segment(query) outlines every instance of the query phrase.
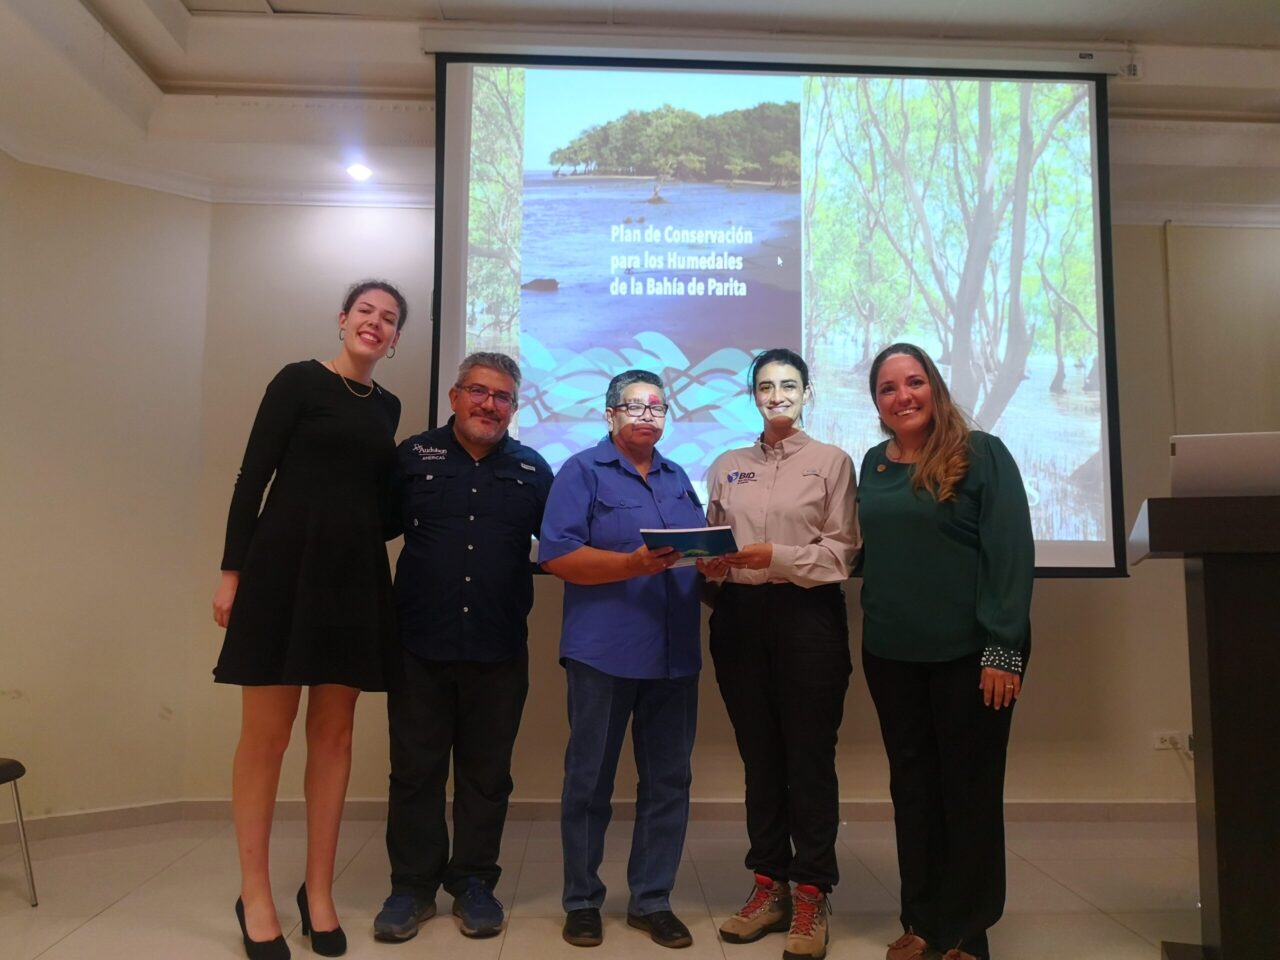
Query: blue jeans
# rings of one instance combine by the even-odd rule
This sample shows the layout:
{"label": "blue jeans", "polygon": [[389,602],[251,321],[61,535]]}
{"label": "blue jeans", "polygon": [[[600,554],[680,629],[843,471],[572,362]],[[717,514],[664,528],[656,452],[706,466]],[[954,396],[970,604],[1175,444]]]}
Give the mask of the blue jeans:
{"label": "blue jeans", "polygon": [[673,679],[631,679],[612,677],[578,661],[566,660],[570,736],[566,751],[561,826],[564,861],[563,909],[600,908],[607,892],[598,872],[603,856],[605,832],[612,814],[611,800],[617,764],[629,719],[632,724],[632,737],[638,778],[635,824],[628,867],[629,913],[643,915],[670,908],[670,896],[682,852],[688,820],[692,749],[696,727],[698,675]]}

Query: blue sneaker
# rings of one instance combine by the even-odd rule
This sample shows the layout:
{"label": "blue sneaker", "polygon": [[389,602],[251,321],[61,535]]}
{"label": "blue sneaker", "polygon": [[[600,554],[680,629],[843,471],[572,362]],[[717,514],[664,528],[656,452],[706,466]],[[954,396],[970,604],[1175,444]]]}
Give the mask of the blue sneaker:
{"label": "blue sneaker", "polygon": [[424,899],[409,895],[393,894],[385,900],[381,910],[374,920],[374,939],[385,942],[404,942],[416,936],[420,925],[436,914],[436,905],[434,899]]}
{"label": "blue sneaker", "polygon": [[455,897],[452,910],[453,914],[461,919],[461,932],[466,936],[474,938],[482,938],[496,935],[501,931],[504,921],[503,907],[486,884],[478,878],[470,877],[465,890]]}

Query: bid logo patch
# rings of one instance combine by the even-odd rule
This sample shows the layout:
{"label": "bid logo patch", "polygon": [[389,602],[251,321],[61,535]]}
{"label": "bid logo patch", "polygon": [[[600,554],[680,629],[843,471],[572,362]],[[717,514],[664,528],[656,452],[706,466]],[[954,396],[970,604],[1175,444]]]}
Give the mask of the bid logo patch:
{"label": "bid logo patch", "polygon": [[755,482],[756,476],[754,472],[748,471],[733,471],[728,474],[726,478],[727,483],[732,484],[739,484]]}

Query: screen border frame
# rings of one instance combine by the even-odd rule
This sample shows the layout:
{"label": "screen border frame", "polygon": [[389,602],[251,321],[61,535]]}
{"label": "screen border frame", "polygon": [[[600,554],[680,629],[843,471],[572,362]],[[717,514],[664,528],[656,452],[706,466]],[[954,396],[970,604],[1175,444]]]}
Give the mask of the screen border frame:
{"label": "screen border frame", "polygon": [[430,430],[440,426],[441,285],[443,274],[443,251],[447,73],[450,64],[468,64],[672,70],[864,75],[1019,80],[1060,80],[1092,83],[1093,93],[1098,208],[1099,258],[1102,312],[1099,330],[1104,349],[1105,418],[1107,438],[1113,563],[1111,567],[1035,566],[1036,579],[1105,579],[1128,578],[1125,522],[1116,347],[1107,88],[1107,73],[1092,71],[1054,71],[1023,69],[936,68],[715,59],[439,52],[435,56],[435,202],[431,320],[432,324],[428,423]]}

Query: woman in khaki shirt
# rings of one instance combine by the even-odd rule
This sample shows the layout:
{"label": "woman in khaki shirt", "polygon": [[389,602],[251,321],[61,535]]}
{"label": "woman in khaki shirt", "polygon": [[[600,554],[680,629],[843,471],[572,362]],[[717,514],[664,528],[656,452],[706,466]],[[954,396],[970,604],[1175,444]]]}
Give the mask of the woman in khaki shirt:
{"label": "woman in khaki shirt", "polygon": [[755,886],[741,910],[721,926],[721,939],[731,943],[753,942],[771,932],[788,932],[784,958],[825,957],[827,941],[827,895],[839,879],[835,850],[839,816],[835,747],[852,666],[842,582],[848,578],[858,542],[853,464],[841,449],[808,437],[798,426],[804,406],[813,398],[806,362],[793,351],[781,347],[757,355],[750,368],[750,385],[765,426],[754,445],[722,454],[710,468],[708,522],[732,527],[740,551],[699,565],[710,581],[722,581],[711,619],[711,649],[717,680],[733,726],[745,770],[749,849],[745,864],[755,875]]}

